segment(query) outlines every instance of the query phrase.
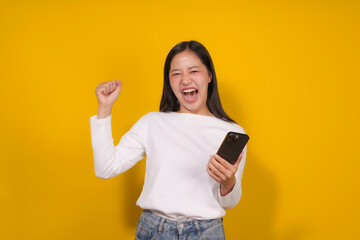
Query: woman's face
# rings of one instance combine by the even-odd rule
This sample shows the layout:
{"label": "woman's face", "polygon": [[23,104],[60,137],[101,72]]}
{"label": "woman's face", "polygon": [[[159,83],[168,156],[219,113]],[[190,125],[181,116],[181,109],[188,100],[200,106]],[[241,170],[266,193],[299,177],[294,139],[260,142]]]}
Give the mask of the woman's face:
{"label": "woman's face", "polygon": [[180,108],[179,112],[188,113],[200,114],[205,115],[212,115],[208,109],[206,104],[207,98],[208,84],[210,83],[212,76],[200,59],[193,51],[189,50],[185,50],[175,55],[172,60],[170,66],[169,78],[171,87],[180,104]]}

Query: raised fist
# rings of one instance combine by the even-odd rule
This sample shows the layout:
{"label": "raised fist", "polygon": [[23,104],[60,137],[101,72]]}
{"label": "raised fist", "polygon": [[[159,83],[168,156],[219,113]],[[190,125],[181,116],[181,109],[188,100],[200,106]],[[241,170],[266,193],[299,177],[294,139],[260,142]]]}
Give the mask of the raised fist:
{"label": "raised fist", "polygon": [[119,95],[121,90],[122,82],[118,80],[114,81],[110,81],[101,83],[96,87],[95,91],[98,101],[99,105],[104,106],[112,106],[114,102],[115,102]]}

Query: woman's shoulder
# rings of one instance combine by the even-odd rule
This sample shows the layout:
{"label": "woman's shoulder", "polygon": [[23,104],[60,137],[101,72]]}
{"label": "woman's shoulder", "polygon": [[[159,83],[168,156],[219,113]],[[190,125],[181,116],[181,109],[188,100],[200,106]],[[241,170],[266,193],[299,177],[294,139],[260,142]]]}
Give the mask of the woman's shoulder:
{"label": "woman's shoulder", "polygon": [[149,112],[143,115],[138,121],[139,122],[145,123],[146,122],[150,122],[163,117],[165,113],[157,111],[152,111],[150,112]]}
{"label": "woman's shoulder", "polygon": [[236,123],[234,123],[234,128],[238,130],[236,131],[242,133],[246,134],[246,133],[243,127],[239,125]]}
{"label": "woman's shoulder", "polygon": [[183,122],[185,120],[190,120],[193,122],[197,122],[202,125],[207,126],[216,126],[220,127],[221,126],[226,129],[230,131],[234,131],[242,133],[246,133],[243,127],[236,123],[223,120],[214,116],[209,116],[193,114],[188,113],[166,112],[155,111],[151,111],[142,116],[139,120],[141,122],[166,121],[172,119],[170,120],[175,120]]}
{"label": "woman's shoulder", "polygon": [[152,111],[147,113],[141,118],[147,119],[162,118],[167,118],[176,117],[175,112],[166,112],[156,111]]}
{"label": "woman's shoulder", "polygon": [[240,133],[244,133],[244,134],[246,133],[243,127],[239,125],[239,124],[235,122],[231,122],[223,120],[220,121],[222,121],[224,125],[226,125],[229,131],[239,132]]}
{"label": "woman's shoulder", "polygon": [[162,115],[162,112],[156,111],[153,111],[149,112],[143,115],[143,116],[139,119],[148,120],[159,117]]}

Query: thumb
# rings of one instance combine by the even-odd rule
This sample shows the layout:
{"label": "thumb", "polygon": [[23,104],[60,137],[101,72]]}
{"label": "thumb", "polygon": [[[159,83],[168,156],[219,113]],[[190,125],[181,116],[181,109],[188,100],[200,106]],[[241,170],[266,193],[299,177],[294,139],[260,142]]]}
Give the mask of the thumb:
{"label": "thumb", "polygon": [[234,165],[237,169],[242,159],[243,153],[244,152],[242,152],[237,160]]}
{"label": "thumb", "polygon": [[116,80],[115,84],[116,82],[116,89],[113,91],[119,93],[121,91],[122,83],[121,81],[117,80]]}

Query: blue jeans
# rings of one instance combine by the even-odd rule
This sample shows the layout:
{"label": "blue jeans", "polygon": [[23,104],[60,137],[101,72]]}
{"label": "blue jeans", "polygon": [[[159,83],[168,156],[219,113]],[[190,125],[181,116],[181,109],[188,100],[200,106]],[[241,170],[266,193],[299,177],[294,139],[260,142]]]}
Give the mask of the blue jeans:
{"label": "blue jeans", "polygon": [[147,210],[144,210],[141,215],[138,222],[136,231],[135,240],[173,240],[177,239],[182,240],[193,240],[198,239],[205,240],[224,240],[225,237],[222,218],[207,220],[178,221],[171,220],[160,216]]}

